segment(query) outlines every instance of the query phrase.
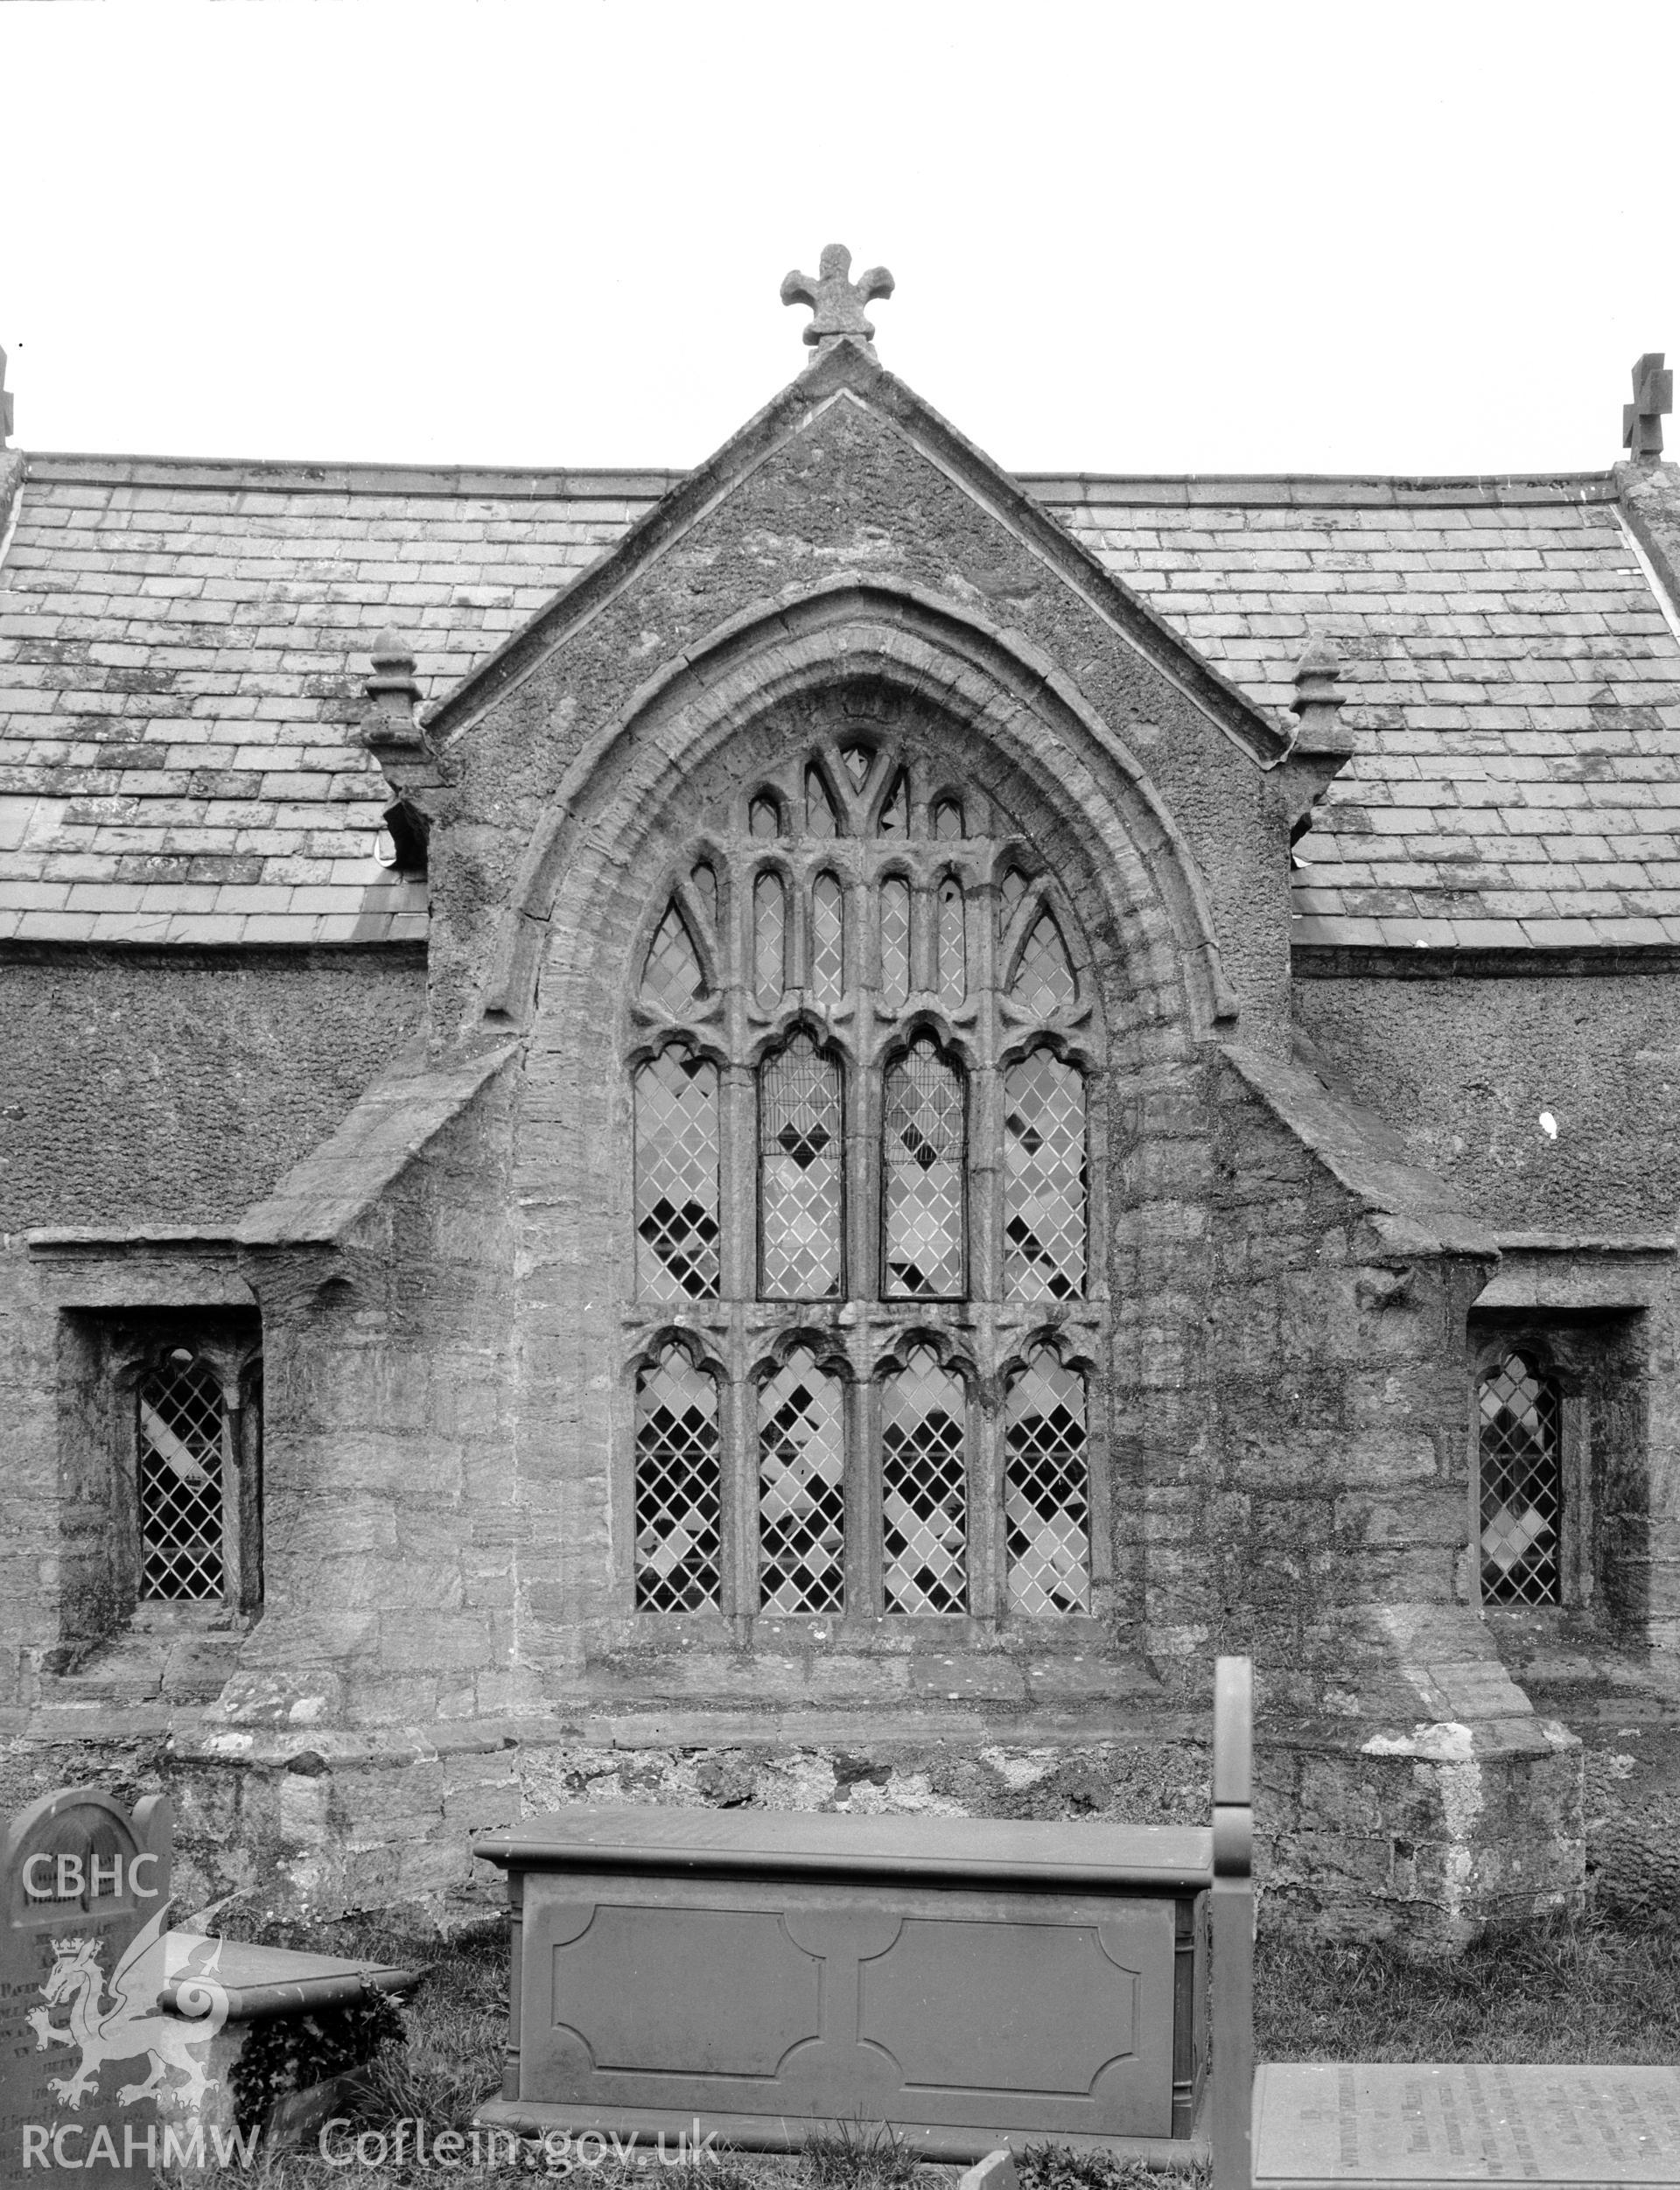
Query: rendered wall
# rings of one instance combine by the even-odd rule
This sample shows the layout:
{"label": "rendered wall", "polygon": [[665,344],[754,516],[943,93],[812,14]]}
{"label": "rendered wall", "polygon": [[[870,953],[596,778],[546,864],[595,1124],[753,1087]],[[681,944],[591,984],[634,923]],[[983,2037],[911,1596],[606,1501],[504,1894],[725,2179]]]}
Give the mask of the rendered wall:
{"label": "rendered wall", "polygon": [[232,1218],[333,1127],[391,1055],[419,1029],[424,1011],[424,954],[125,952],[74,949],[6,959],[0,976],[0,1235],[42,1226],[206,1223]]}

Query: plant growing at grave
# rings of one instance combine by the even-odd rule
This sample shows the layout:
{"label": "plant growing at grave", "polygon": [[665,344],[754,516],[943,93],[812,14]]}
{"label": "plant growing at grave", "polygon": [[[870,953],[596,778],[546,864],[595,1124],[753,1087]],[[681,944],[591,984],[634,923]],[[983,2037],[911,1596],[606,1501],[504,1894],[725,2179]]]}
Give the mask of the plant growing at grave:
{"label": "plant growing at grave", "polygon": [[839,2121],[808,2134],[802,2149],[807,2180],[818,2190],[886,2190],[914,2181],[919,2162],[900,2131],[890,2124],[866,2124],[860,2120]]}
{"label": "plant growing at grave", "polygon": [[1047,2141],[1026,2145],[1017,2165],[1022,2190],[1141,2190],[1169,2180],[1188,2190],[1210,2180],[1205,2163],[1169,2176],[1138,2161],[1124,2161],[1106,2151],[1077,2149],[1068,2145]]}
{"label": "plant growing at grave", "polygon": [[253,2024],[228,2076],[238,2125],[242,2129],[262,2124],[276,2102],[374,2058],[385,2047],[402,2044],[406,2034],[402,2018],[394,2000],[383,1994],[374,1994],[356,2003],[298,2016],[276,2015]]}

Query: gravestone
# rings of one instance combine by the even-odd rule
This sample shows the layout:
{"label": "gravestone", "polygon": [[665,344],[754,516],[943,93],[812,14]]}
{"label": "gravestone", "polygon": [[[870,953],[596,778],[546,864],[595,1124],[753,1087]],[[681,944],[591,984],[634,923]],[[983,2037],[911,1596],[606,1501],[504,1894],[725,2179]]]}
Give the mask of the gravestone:
{"label": "gravestone", "polygon": [[192,2025],[175,2021],[175,2036],[162,2034],[157,2005],[171,1886],[172,1817],[165,1798],[144,1797],[131,1812],[102,1791],[77,1788],[46,1796],[11,1820],[0,1856],[0,2168],[7,2186],[68,2168],[82,2181],[148,2184],[159,2152],[155,2092],[173,2065],[192,2071]]}
{"label": "gravestone", "polygon": [[1264,2064],[1256,2074],[1254,2190],[1319,2190],[1319,2186],[1404,2186],[1491,2182],[1564,2187],[1680,2183],[1680,2069],[1665,2067],[1361,2063]]}

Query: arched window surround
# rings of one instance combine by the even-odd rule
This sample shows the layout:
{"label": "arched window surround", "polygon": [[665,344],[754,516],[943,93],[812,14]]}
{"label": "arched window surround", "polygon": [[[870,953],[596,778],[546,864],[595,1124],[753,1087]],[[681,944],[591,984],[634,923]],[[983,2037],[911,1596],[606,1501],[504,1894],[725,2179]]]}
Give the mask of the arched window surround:
{"label": "arched window surround", "polygon": [[[734,1116],[723,1130],[723,1201],[736,1215],[718,1302],[695,1303],[722,1358],[734,1413],[733,1509],[722,1610],[731,1619],[774,1618],[758,1607],[756,1395],[766,1354],[752,1333],[771,1336],[781,1358],[799,1331],[816,1360],[844,1361],[848,1459],[847,1606],[830,1627],[886,1620],[948,1636],[952,1615],[889,1613],[882,1600],[878,1492],[858,1479],[878,1453],[882,1384],[916,1333],[942,1347],[953,1339],[945,1319],[982,1319],[989,1354],[1041,1328],[1048,1302],[1002,1303],[1002,1176],[997,1155],[1004,1069],[1038,1046],[1079,1070],[1086,1090],[1090,1239],[1099,1239],[1104,1095],[1102,991],[1074,905],[1030,839],[996,812],[990,794],[934,766],[874,722],[826,745],[789,751],[784,775],[752,774],[736,794],[724,829],[699,814],[644,897],[633,963],[675,895],[694,935],[709,990],[702,1025],[690,1025],[697,1053],[718,1059]],[[766,1060],[803,1031],[844,1073],[848,1289],[869,1292],[864,1330],[844,1327],[855,1302],[766,1301],[759,1297],[757,1078]],[[923,1035],[962,1071],[970,1152],[964,1179],[969,1283],[955,1301],[883,1298],[878,1276],[882,1093],[891,1063]],[[1004,1386],[983,1361],[962,1363],[970,1496],[968,1620],[1010,1620],[1004,1564]],[[1007,963],[1046,906],[1053,911],[1078,991],[1074,1005],[1050,1019],[1016,1011],[1001,990]],[[761,873],[775,872],[788,892],[787,983],[780,1000],[766,1005],[728,970],[751,949],[752,890]],[[911,892],[910,994],[887,1025],[858,1002],[878,976],[880,885],[901,878]],[[811,994],[810,889],[823,873],[838,883],[844,910],[844,1001],[826,1004]],[[938,897],[948,878],[962,891],[967,995],[954,1010],[939,996]],[[1095,1389],[1090,1410],[1093,1564],[1097,1583],[1110,1578]],[[1088,1358],[1107,1318],[1104,1272],[1092,1262],[1082,1297],[1068,1305]],[[803,783],[806,766],[817,767],[836,810],[836,835],[806,830]],[[873,839],[868,829],[900,773],[906,774],[906,833]],[[749,802],[769,793],[780,797],[783,834],[774,840],[749,836]],[[963,805],[963,837],[933,837],[933,809],[953,798]],[[1029,878],[1009,920],[998,920],[1000,878],[1012,864]],[[864,786],[855,789],[837,749],[850,741],[874,748]],[[716,923],[688,878],[704,857],[718,878]],[[650,1028],[633,1003],[626,1060],[646,1053]],[[627,1312],[633,1327],[656,1305],[636,1301]],[[1096,1613],[1057,1622],[1068,1634]]]}
{"label": "arched window surround", "polygon": [[[1594,1519],[1586,1419],[1586,1377],[1568,1347],[1546,1331],[1523,1322],[1484,1340],[1474,1347],[1471,1361],[1469,1445],[1470,1576],[1473,1600],[1489,1609],[1565,1607],[1590,1604],[1595,1593]],[[1520,1357],[1534,1373],[1544,1392],[1558,1509],[1550,1564],[1550,1593],[1522,1586],[1508,1593],[1490,1567],[1488,1536],[1500,1462],[1487,1448],[1481,1402],[1484,1388],[1512,1354]]]}

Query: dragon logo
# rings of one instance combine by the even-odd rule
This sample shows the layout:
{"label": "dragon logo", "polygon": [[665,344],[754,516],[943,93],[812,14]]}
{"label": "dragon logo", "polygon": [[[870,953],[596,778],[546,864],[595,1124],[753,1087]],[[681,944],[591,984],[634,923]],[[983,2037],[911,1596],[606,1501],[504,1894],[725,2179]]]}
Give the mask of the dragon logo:
{"label": "dragon logo", "polygon": [[[40,2051],[53,2044],[79,2047],[80,2060],[73,2075],[49,2078],[51,2091],[74,2111],[89,2091],[97,2095],[100,2073],[106,2064],[147,2057],[148,2075],[117,2090],[118,2103],[126,2107],[156,2093],[197,2109],[212,2086],[205,2070],[210,2043],[227,2019],[229,1997],[215,1974],[222,1945],[219,1938],[201,1970],[190,1966],[206,1942],[164,1934],[165,1907],[161,1907],[130,1943],[107,1982],[100,1963],[102,1942],[84,1936],[52,1940],[55,1960],[40,1991],[46,2004],[27,2016]],[[51,2012],[67,2002],[67,2026],[54,2026]],[[166,2012],[160,2003],[165,1985],[172,1985],[175,2012]],[[185,2082],[169,2082],[178,2072]]]}

